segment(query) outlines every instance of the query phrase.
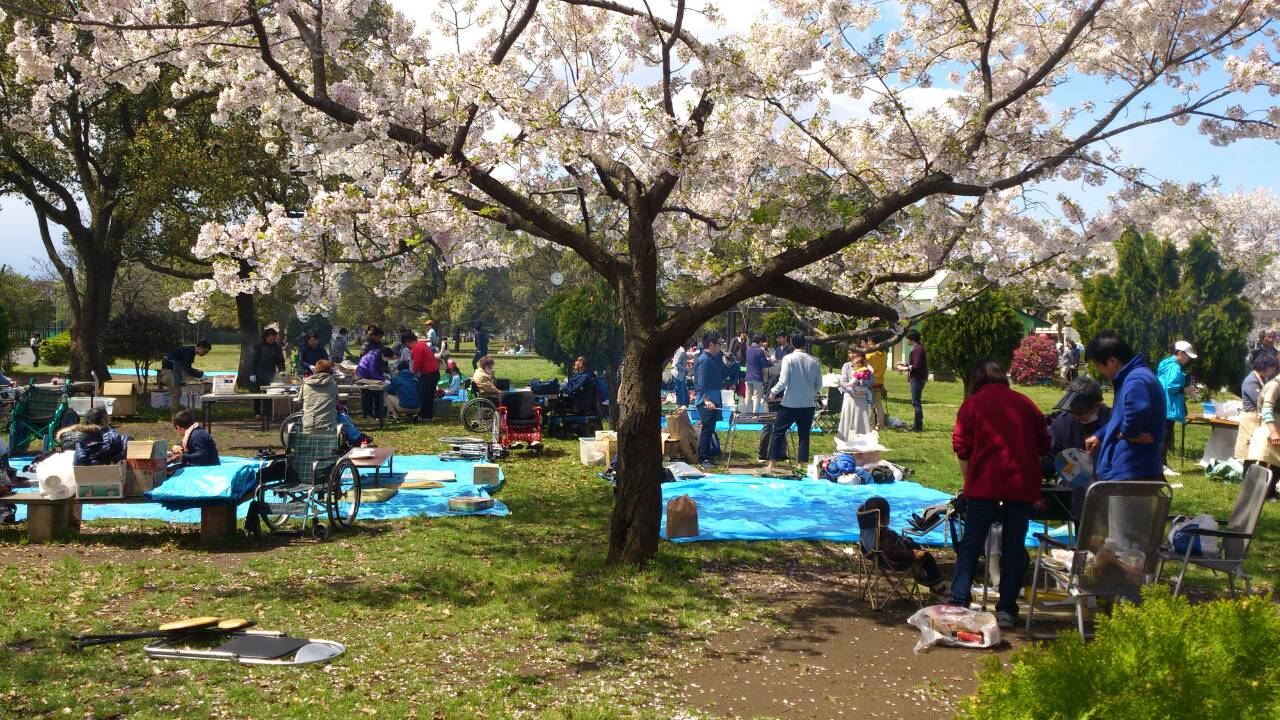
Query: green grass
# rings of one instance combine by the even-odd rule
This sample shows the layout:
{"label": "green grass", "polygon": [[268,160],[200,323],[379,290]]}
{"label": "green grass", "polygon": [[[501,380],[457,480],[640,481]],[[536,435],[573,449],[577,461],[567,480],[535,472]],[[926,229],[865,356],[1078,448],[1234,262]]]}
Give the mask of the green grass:
{"label": "green grass", "polygon": [[[6,717],[62,716],[65,707],[79,716],[146,718],[211,716],[237,717],[668,717],[683,661],[702,639],[767,609],[722,580],[721,568],[749,565],[775,572],[797,561],[830,567],[835,555],[824,542],[662,544],[654,562],[642,570],[614,570],[603,563],[612,493],[591,468],[578,466],[576,441],[549,440],[545,458],[515,457],[503,463],[508,482],[501,498],[512,510],[510,518],[451,518],[362,523],[322,545],[306,541],[238,542],[220,553],[199,549],[189,528],[124,521],[90,523],[90,532],[58,549],[26,545],[19,531],[0,528],[0,588],[6,588],[8,620],[0,631],[0,692]],[[65,641],[72,632],[151,627],[167,619],[206,614],[254,618],[266,628],[345,642],[350,652],[327,669],[271,670],[207,663],[144,662],[137,643],[69,651]],[[948,436],[961,396],[958,384],[934,382],[926,387],[926,428],[923,434],[885,433],[890,458],[916,468],[918,481],[950,492],[962,485]],[[1189,462],[1174,507],[1226,516],[1237,489],[1198,477]],[[376,434],[380,444],[404,453],[438,452],[437,437],[459,432],[452,419],[425,425],[393,425]],[[1266,584],[1274,585],[1280,560],[1277,513],[1268,506],[1249,568]],[[498,374],[517,383],[553,374],[540,358],[498,358]],[[889,377],[889,413],[909,418],[903,378]],[[1188,433],[1187,453],[1197,458],[1208,434],[1196,427]],[[1060,394],[1048,387],[1025,391],[1047,409]],[[1202,593],[1220,588],[1204,574],[1193,574],[1192,587]],[[162,417],[148,418],[157,436],[169,436]],[[815,452],[831,450],[831,437],[816,437]]]}

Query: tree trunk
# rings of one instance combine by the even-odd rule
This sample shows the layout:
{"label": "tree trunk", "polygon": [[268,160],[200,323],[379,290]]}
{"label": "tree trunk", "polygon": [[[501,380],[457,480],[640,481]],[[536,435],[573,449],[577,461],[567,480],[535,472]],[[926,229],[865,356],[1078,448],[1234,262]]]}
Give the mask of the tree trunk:
{"label": "tree trunk", "polygon": [[91,255],[81,253],[81,259],[84,269],[82,276],[84,286],[79,302],[72,305],[73,309],[69,333],[71,340],[70,375],[74,380],[92,380],[91,373],[96,373],[100,383],[111,379],[103,349],[103,339],[110,316],[112,291],[119,264],[109,260],[99,261]]}
{"label": "tree trunk", "polygon": [[238,385],[245,388],[249,387],[249,377],[253,374],[252,361],[252,351],[258,339],[258,327],[255,297],[251,294],[236,294],[237,321],[238,325],[240,349],[238,367]]}
{"label": "tree trunk", "polygon": [[618,394],[619,416],[616,425],[619,444],[619,457],[616,478],[615,504],[612,515],[608,561],[612,564],[637,564],[645,562],[656,553],[662,512],[661,503],[662,451],[660,438],[662,353],[656,353],[644,343],[632,340],[624,355],[621,386]]}

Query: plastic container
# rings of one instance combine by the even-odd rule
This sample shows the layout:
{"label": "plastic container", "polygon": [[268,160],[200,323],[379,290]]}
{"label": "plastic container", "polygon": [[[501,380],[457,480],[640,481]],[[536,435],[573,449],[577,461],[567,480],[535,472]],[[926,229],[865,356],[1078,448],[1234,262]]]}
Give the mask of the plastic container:
{"label": "plastic container", "polygon": [[105,408],[108,414],[112,414],[116,398],[102,397],[73,396],[68,399],[68,407],[83,418],[88,412],[92,408],[98,407]]}
{"label": "plastic container", "polygon": [[1202,403],[1203,415],[1206,417],[1216,417],[1216,406],[1214,402],[1210,401]]}
{"label": "plastic container", "polygon": [[607,445],[602,443],[597,443],[596,438],[592,437],[579,438],[580,444],[580,460],[582,465],[587,466],[596,466],[606,464],[608,455],[607,450]]}

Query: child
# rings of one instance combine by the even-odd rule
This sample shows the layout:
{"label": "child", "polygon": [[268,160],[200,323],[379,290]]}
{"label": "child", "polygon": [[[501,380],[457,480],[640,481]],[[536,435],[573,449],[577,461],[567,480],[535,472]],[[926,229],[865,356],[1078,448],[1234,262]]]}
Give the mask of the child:
{"label": "child", "polygon": [[461,394],[463,378],[461,372],[456,363],[452,360],[448,360],[446,364],[446,373],[441,379],[438,384],[437,397],[449,396],[456,397]]}
{"label": "child", "polygon": [[[934,595],[944,596],[947,592],[946,583],[942,577],[934,556],[916,543],[889,529],[890,507],[886,499],[879,496],[872,496],[865,501],[858,511],[860,532],[879,532],[878,545],[890,570],[901,571],[910,568],[917,582],[927,586]],[[879,527],[868,527],[878,514],[869,511],[878,511]]]}
{"label": "child", "polygon": [[183,439],[180,445],[171,446],[168,462],[177,464],[182,467],[191,466],[217,466],[220,462],[216,445],[210,434],[196,422],[192,413],[186,409],[175,414],[172,421],[175,428],[183,433]]}

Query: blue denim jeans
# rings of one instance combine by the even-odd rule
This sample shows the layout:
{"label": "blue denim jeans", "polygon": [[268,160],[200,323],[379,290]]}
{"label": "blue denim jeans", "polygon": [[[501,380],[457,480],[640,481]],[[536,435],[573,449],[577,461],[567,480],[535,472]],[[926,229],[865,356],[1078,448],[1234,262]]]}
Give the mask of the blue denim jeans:
{"label": "blue denim jeans", "polygon": [[676,406],[687,406],[689,401],[687,381],[683,378],[678,378],[673,381],[674,388],[675,402]]}
{"label": "blue denim jeans", "polygon": [[988,500],[966,498],[965,503],[963,536],[956,548],[957,557],[951,588],[951,602],[966,607],[970,604],[971,589],[978,567],[978,559],[983,553],[991,525],[996,522],[1002,523],[999,599],[996,609],[1016,615],[1018,611],[1017,600],[1022,588],[1028,557],[1025,547],[1025,539],[1028,529],[1031,503]]}
{"label": "blue denim jeans", "polygon": [[699,462],[706,462],[719,456],[719,444],[715,432],[716,425],[722,416],[720,407],[708,408],[699,404],[697,411],[701,430],[698,450]]}
{"label": "blue denim jeans", "polygon": [[920,380],[909,380],[910,396],[911,402],[914,414],[912,429],[918,432],[922,430],[923,425],[922,394],[926,381]]}

